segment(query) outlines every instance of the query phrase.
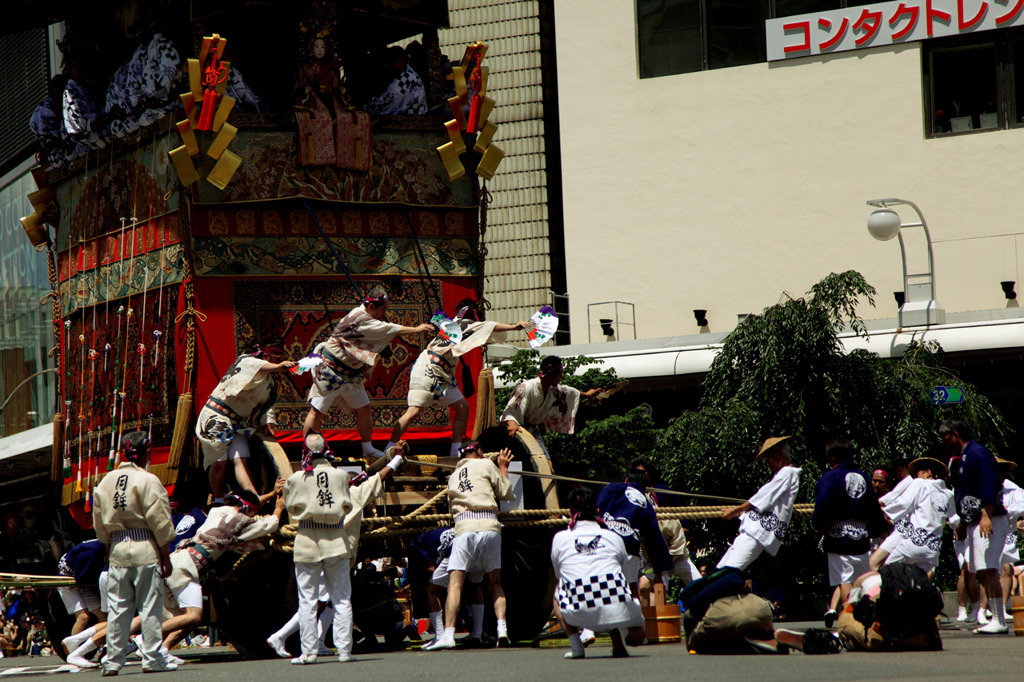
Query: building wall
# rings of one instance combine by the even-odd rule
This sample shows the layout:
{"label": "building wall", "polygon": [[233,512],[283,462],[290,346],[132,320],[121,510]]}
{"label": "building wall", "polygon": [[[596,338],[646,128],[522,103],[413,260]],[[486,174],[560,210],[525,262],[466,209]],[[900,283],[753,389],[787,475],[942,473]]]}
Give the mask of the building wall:
{"label": "building wall", "polygon": [[490,47],[483,63],[489,67],[488,94],[497,101],[491,119],[500,126],[493,141],[506,152],[495,178],[485,184],[493,199],[487,215],[487,231],[485,242],[488,252],[484,293],[493,306],[492,319],[505,322],[528,319],[540,306],[551,303],[551,277],[548,180],[545,146],[545,115],[543,84],[540,3],[536,0],[449,0],[450,29],[439,31],[440,49],[453,60],[460,60],[468,44],[481,39]]}
{"label": "building wall", "polygon": [[[798,297],[829,272],[857,269],[878,289],[877,308],[860,311],[868,318],[896,317],[893,291],[903,290],[899,244],[874,241],[867,233],[868,199],[898,196],[918,203],[927,219],[935,245],[937,297],[949,313],[1005,306],[1000,280],[1020,280],[1024,254],[1019,161],[1024,153],[1024,130],[1003,130],[936,139],[924,138],[921,45],[913,44],[641,80],[637,76],[634,3],[621,0],[559,0],[556,9],[566,252],[574,344],[587,341],[586,303],[617,299],[636,303],[638,337],[648,338],[697,332],[692,309],[707,308],[711,331],[731,330],[741,313],[758,312],[787,293]],[[925,249],[920,229],[905,235],[911,272],[923,266]]]}
{"label": "building wall", "polygon": [[48,352],[56,343],[53,334],[51,307],[49,300],[40,303],[40,299],[51,290],[47,272],[47,251],[37,252],[28,239],[19,218],[34,211],[26,195],[37,188],[28,170],[35,162],[27,161],[0,179],[0,404],[10,396],[11,401],[0,416],[0,438],[52,421],[53,417],[57,379],[55,373],[42,374],[18,390],[19,384],[33,374],[55,366]]}

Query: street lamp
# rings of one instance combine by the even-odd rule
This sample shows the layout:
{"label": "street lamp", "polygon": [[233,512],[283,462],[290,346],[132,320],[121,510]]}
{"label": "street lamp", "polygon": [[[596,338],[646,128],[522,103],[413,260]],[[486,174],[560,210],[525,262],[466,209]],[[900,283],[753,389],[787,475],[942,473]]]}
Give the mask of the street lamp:
{"label": "street lamp", "polygon": [[[945,323],[945,310],[936,299],[936,291],[933,249],[930,234],[924,217],[917,205],[910,201],[894,198],[868,200],[867,204],[876,208],[868,218],[868,229],[873,238],[886,242],[896,236],[899,240],[902,262],[905,300],[898,310],[899,327],[924,326]],[[906,253],[902,230],[911,227],[923,227],[927,245],[927,271],[918,273],[908,273]],[[890,207],[903,205],[911,207],[918,217],[917,222],[903,222],[899,214]]]}

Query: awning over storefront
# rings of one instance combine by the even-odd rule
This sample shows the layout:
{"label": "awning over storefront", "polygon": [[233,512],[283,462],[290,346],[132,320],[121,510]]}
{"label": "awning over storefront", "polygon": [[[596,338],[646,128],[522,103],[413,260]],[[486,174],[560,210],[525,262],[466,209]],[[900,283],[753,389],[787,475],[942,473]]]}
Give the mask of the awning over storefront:
{"label": "awning over storefront", "polygon": [[0,483],[41,472],[48,472],[53,439],[53,424],[49,423],[0,439]]}

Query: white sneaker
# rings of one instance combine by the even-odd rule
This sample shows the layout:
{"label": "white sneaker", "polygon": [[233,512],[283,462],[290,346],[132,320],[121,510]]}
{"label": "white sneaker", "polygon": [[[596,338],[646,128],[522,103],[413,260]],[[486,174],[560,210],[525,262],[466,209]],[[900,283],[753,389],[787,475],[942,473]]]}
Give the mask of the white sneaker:
{"label": "white sneaker", "polygon": [[345,663],[352,662],[356,660],[354,656],[350,654],[342,653],[338,655],[338,659],[340,663]]}
{"label": "white sneaker", "polygon": [[592,630],[584,628],[581,632],[580,635],[581,644],[585,647],[588,647],[596,641],[596,635]]}
{"label": "white sneaker", "polygon": [[317,655],[302,654],[298,657],[291,659],[291,664],[296,665],[302,665],[315,664],[317,661]]}
{"label": "white sneaker", "polygon": [[983,635],[992,634],[1004,634],[1008,633],[1008,627],[1005,625],[1000,625],[997,621],[994,620],[983,626],[973,630],[974,633]]}
{"label": "white sneaker", "polygon": [[334,651],[326,646],[321,646],[318,650],[318,656],[329,656],[334,655]]}
{"label": "white sneaker", "polygon": [[176,656],[169,653],[164,654],[165,662],[172,663],[177,666],[183,665],[185,663],[184,659]]}
{"label": "white sneaker", "polygon": [[272,635],[271,637],[267,638],[266,642],[280,658],[289,658],[290,656],[284,645],[284,641],[276,638]]}
{"label": "white sneaker", "polygon": [[67,656],[66,662],[79,668],[92,668],[99,667],[99,664],[91,661],[82,656],[72,653]]}
{"label": "white sneaker", "polygon": [[575,651],[570,650],[564,654],[564,658],[569,659],[581,659],[585,658],[585,650]]}
{"label": "white sneaker", "polygon": [[451,649],[455,648],[455,643],[454,639],[447,639],[443,637],[439,637],[427,645],[423,646],[421,650],[428,651],[432,651],[444,649]]}

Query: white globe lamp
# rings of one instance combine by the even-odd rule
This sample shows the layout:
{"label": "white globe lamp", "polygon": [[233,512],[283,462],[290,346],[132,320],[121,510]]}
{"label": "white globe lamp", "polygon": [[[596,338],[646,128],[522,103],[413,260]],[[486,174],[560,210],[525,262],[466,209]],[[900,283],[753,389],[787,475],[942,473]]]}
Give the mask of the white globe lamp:
{"label": "white globe lamp", "polygon": [[872,237],[880,241],[887,241],[892,239],[897,236],[901,228],[901,220],[898,214],[890,208],[880,208],[871,213],[868,220],[868,230]]}

